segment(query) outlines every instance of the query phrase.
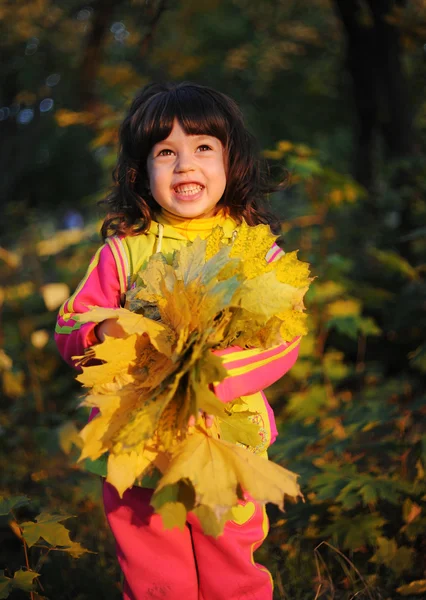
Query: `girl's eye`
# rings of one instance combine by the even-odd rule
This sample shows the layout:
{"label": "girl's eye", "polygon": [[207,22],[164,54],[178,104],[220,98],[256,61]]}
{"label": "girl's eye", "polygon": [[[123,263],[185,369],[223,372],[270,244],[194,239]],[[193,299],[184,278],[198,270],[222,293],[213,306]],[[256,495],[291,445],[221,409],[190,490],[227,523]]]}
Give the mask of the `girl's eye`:
{"label": "girl's eye", "polygon": [[209,146],[205,144],[198,146],[198,150],[203,150],[201,151],[210,150],[213,149]]}
{"label": "girl's eye", "polygon": [[168,149],[162,149],[158,154],[158,156],[168,156],[172,154],[173,154],[172,150]]}

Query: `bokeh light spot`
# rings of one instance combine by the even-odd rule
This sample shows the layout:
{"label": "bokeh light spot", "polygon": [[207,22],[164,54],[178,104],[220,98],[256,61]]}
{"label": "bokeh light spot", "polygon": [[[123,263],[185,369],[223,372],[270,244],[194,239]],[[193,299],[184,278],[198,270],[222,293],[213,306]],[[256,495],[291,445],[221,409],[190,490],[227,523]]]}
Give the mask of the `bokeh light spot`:
{"label": "bokeh light spot", "polygon": [[77,20],[81,21],[85,21],[91,18],[93,10],[91,7],[84,7],[84,8],[80,10],[77,14]]}
{"label": "bokeh light spot", "polygon": [[60,74],[58,73],[52,73],[54,74],[50,74],[46,79],[46,85],[50,87],[53,87],[58,84],[61,78]]}
{"label": "bokeh light spot", "polygon": [[33,37],[28,40],[25,51],[26,56],[27,55],[32,55],[36,53],[38,49],[39,43],[39,39],[35,37]]}
{"label": "bokeh light spot", "polygon": [[49,111],[53,108],[54,104],[54,102],[52,98],[46,98],[41,101],[39,106],[40,112],[44,113]]}
{"label": "bokeh light spot", "polygon": [[29,108],[27,108],[22,110],[18,113],[17,118],[18,123],[23,124],[25,125],[30,123],[33,120],[34,116],[34,110]]}
{"label": "bokeh light spot", "polygon": [[111,27],[110,29],[112,33],[113,33],[116,35],[125,30],[126,29],[124,23],[120,22],[114,22]]}

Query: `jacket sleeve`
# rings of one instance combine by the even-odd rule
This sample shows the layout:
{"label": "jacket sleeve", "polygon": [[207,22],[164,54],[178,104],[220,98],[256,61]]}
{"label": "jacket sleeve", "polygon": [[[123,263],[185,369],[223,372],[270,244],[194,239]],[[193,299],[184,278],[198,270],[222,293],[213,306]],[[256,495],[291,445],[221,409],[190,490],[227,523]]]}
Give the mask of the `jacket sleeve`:
{"label": "jacket sleeve", "polygon": [[215,392],[222,401],[229,402],[240,396],[247,396],[260,391],[274,383],[290,370],[296,361],[299,352],[300,338],[298,337],[288,343],[281,344],[270,349],[252,349],[244,350],[238,347],[231,347],[214,353],[223,358],[223,363],[229,374],[225,379],[215,386]]}
{"label": "jacket sleeve", "polygon": [[89,265],[87,272],[74,293],[62,306],[59,312],[55,332],[55,338],[60,354],[70,365],[75,366],[72,357],[83,355],[85,349],[98,342],[94,329],[97,323],[90,323],[80,324],[75,317],[79,314],[86,312],[92,306],[115,308],[120,307],[121,290],[119,276],[115,259],[109,245],[105,244],[96,252]]}

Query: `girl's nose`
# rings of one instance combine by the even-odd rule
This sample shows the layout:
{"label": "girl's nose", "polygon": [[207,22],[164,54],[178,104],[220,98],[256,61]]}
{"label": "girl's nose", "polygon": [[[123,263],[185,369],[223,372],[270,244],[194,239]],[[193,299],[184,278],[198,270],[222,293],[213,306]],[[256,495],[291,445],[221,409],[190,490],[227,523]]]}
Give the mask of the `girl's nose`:
{"label": "girl's nose", "polygon": [[194,167],[192,158],[192,154],[189,152],[181,152],[177,154],[177,159],[175,165],[175,171],[178,173],[186,172],[194,170]]}

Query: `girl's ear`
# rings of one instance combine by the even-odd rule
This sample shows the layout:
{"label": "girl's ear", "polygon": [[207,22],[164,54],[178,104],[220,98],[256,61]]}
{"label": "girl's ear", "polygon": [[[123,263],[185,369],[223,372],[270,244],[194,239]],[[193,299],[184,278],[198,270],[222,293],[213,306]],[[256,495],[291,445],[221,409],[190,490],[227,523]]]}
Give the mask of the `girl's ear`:
{"label": "girl's ear", "polygon": [[128,185],[129,184],[134,184],[137,178],[137,173],[136,169],[132,168],[128,168],[126,176]]}

